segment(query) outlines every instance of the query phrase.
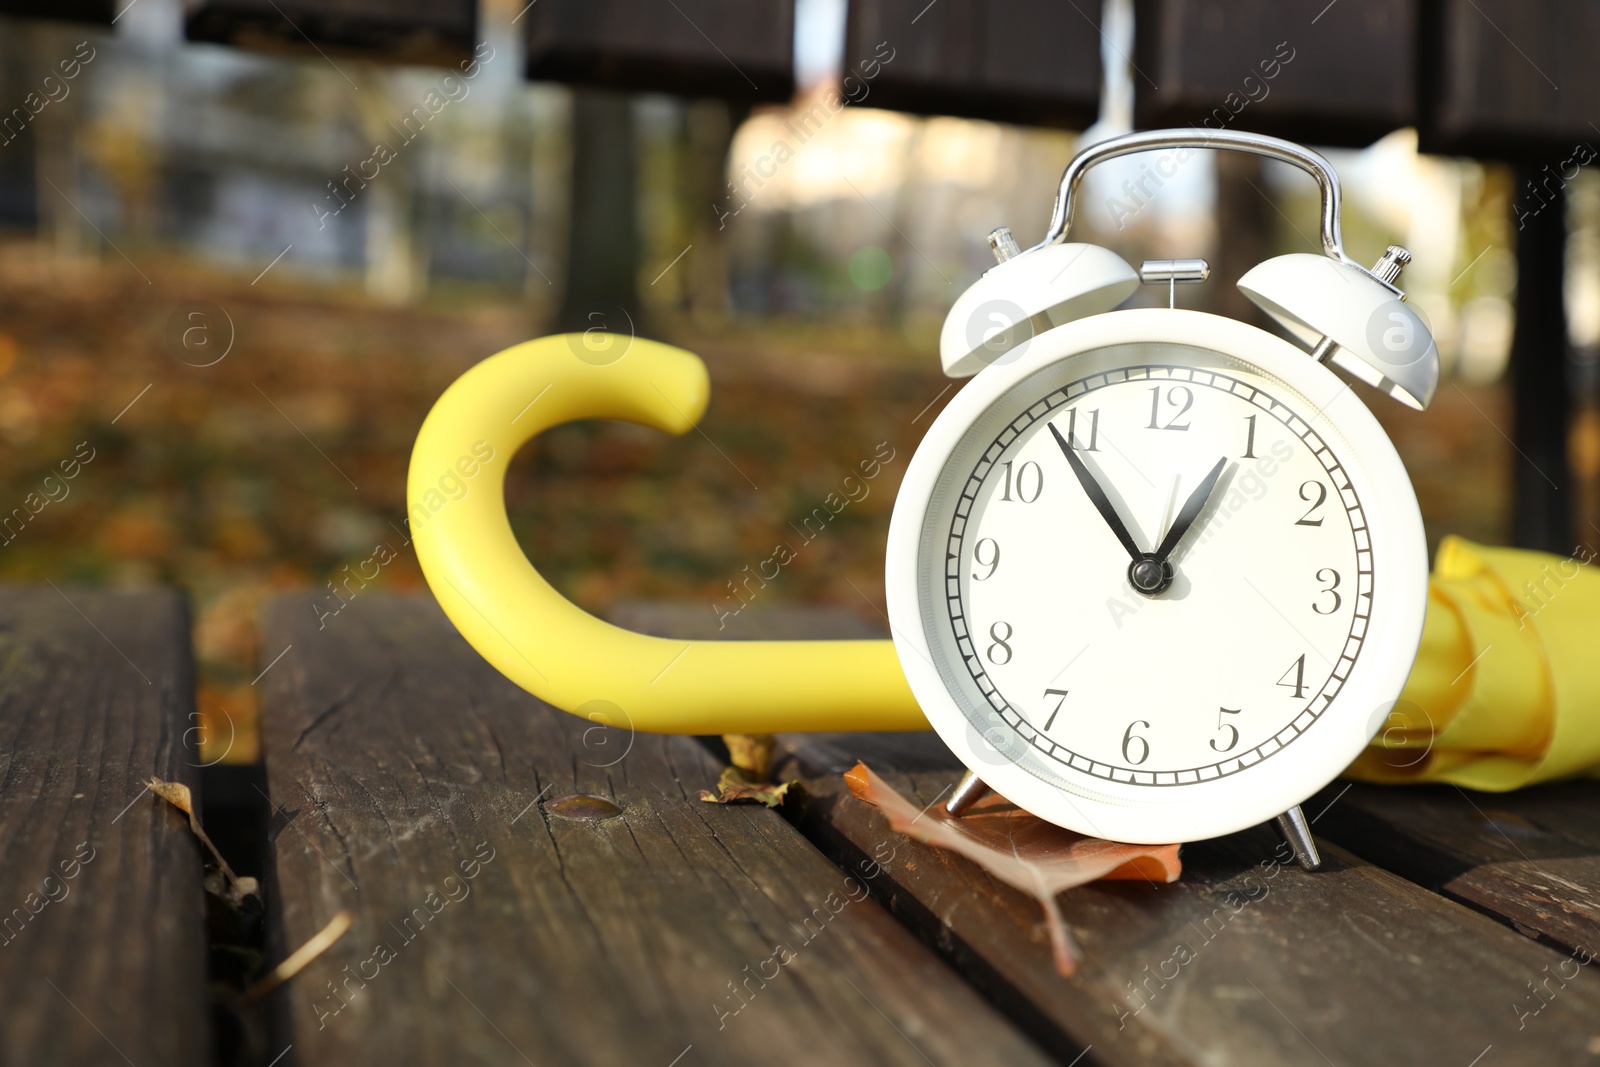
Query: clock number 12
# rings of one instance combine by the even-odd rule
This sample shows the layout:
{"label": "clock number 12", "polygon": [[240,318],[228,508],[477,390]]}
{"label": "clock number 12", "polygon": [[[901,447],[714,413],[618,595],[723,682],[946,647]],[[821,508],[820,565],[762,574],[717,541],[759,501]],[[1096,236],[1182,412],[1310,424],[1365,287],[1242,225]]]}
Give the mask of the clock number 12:
{"label": "clock number 12", "polygon": [[1193,405],[1194,397],[1192,390],[1185,386],[1177,386],[1169,388],[1166,398],[1166,404],[1180,408],[1164,426],[1158,425],[1158,418],[1161,399],[1161,388],[1158,386],[1151,389],[1152,397],[1151,419],[1146,429],[1155,429],[1183,431],[1190,429],[1190,425],[1187,421],[1180,424],[1177,420],[1183,417]]}

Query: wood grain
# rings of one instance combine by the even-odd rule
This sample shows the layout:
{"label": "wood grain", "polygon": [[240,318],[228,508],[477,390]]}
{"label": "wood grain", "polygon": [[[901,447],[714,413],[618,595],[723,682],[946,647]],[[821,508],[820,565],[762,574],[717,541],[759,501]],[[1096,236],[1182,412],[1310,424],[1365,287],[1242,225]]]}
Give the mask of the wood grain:
{"label": "wood grain", "polygon": [[1585,0],[1548,0],[1535,4],[1511,0],[1430,0],[1422,5],[1419,143],[1423,151],[1504,159],[1524,158],[1557,169],[1578,143],[1600,147],[1600,137],[1590,124],[1600,109],[1600,67],[1594,63],[1594,42],[1600,33],[1600,9]]}
{"label": "wood grain", "polygon": [[720,807],[694,799],[720,769],[693,739],[610,731],[542,705],[491,670],[452,629],[430,599],[363,594],[320,630],[309,601],[284,599],[266,613],[263,659],[288,650],[264,677],[264,741],[274,814],[270,882],[273,959],[300,943],[345,907],[355,911],[355,927],[275,998],[278,1038],[298,1063],[533,1063],[658,1065],[782,1061],[813,1064],[1043,1063],[1043,1055],[878,905],[860,895],[864,874],[836,869],[775,812],[750,806]]}
{"label": "wood grain", "polygon": [[1510,794],[1484,794],[1446,786],[1391,788],[1338,782],[1307,808],[1327,809],[1317,825],[1320,833],[1377,864],[1515,926],[1521,931],[1569,952],[1579,950],[1600,957],[1600,819],[1600,781],[1538,786]]}
{"label": "wood grain", "polygon": [[202,862],[184,818],[143,788],[150,775],[196,787],[199,773],[190,735],[193,689],[187,612],[176,593],[121,593],[12,587],[0,594],[0,857],[0,991],[0,1059],[15,1064],[199,1064],[209,1062]]}
{"label": "wood grain", "polygon": [[187,6],[185,22],[187,38],[262,50],[302,52],[315,56],[324,47],[394,62],[454,65],[469,58],[477,41],[477,7],[474,0],[200,0]]}
{"label": "wood grain", "polygon": [[[1057,2],[1053,0],[854,0],[848,6],[844,73],[863,81],[866,95],[856,103],[924,114],[941,114],[1083,130],[1097,115],[1102,72],[1099,4]],[[853,100],[864,91],[846,82],[844,87]]]}
{"label": "wood grain", "polygon": [[1331,6],[1270,0],[1137,0],[1135,23],[1135,125],[1139,128],[1196,125],[1273,134],[1308,143],[1360,147],[1415,120],[1417,3],[1392,0],[1344,0]]}
{"label": "wood grain", "polygon": [[673,0],[672,4],[645,0],[540,0],[521,16],[527,39],[527,77],[623,89],[712,96],[743,102],[788,102],[794,91],[794,0]]}
{"label": "wood grain", "polygon": [[874,889],[889,907],[1053,1052],[1090,1044],[1096,1061],[1107,1064],[1309,1064],[1471,1063],[1492,1046],[1498,1062],[1588,1063],[1600,1004],[1600,980],[1582,960],[1541,945],[1326,842],[1324,870],[1311,874],[1291,865],[1286,851],[1267,828],[1185,847],[1183,879],[1172,885],[1103,883],[1069,891],[1061,900],[1082,952],[1079,974],[1067,981],[1054,974],[1038,905],[963,860],[890,834],[881,815],[847,794],[836,776],[858,757],[919,803],[932,804],[953,784],[958,771],[936,738],[913,735],[836,735],[784,738],[792,768],[806,773],[814,801],[801,826],[841,866],[876,856],[885,868]]}

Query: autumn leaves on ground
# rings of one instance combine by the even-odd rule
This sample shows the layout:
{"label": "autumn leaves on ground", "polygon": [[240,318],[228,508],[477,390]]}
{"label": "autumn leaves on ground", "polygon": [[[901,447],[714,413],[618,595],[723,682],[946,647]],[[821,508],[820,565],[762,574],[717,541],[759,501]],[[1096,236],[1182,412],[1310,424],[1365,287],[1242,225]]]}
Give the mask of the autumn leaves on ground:
{"label": "autumn leaves on ground", "polygon": [[[309,589],[324,594],[329,628],[352,590],[425,588],[404,533],[404,478],[413,437],[434,400],[469,365],[543,331],[544,313],[520,295],[487,290],[436,293],[417,306],[373,306],[355,286],[279,273],[257,281],[204,264],[141,251],[136,268],[109,249],[99,260],[62,260],[31,241],[0,243],[0,480],[0,579],[60,585],[174,583],[188,591],[194,614],[205,759],[257,758],[255,678],[281,650],[258,647],[256,612],[276,590]],[[701,430],[676,438],[625,424],[579,424],[545,434],[516,460],[507,489],[509,515],[526,550],[557,588],[594,612],[637,598],[702,602],[708,615],[746,607],[801,601],[833,603],[881,622],[883,544],[895,491],[920,437],[950,395],[930,338],[914,343],[878,328],[787,320],[701,325],[661,320],[648,333],[699,352],[710,364],[714,394]],[[1433,542],[1445,531],[1504,542],[1508,444],[1489,422],[1507,427],[1501,390],[1446,387],[1425,418],[1373,405],[1396,439],[1417,483]],[[865,461],[882,464],[818,534],[802,525]],[[793,549],[774,581],[745,580],[784,543]]]}

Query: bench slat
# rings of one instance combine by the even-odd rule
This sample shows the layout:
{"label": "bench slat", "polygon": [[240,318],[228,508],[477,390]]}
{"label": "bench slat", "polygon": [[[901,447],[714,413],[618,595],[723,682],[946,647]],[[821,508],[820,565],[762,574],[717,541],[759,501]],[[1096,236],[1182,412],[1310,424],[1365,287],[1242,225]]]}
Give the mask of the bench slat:
{"label": "bench slat", "polygon": [[[1580,1062],[1600,1008],[1600,978],[1562,952],[1533,943],[1492,921],[1333,846],[1324,846],[1325,870],[1303,873],[1267,828],[1183,848],[1184,874],[1175,885],[1100,883],[1069,891],[1061,901],[1082,953],[1078,975],[1070,981],[1055,976],[1037,903],[992,880],[969,861],[891,835],[881,814],[851,797],[837,776],[858,757],[920,804],[932,804],[954,783],[959,771],[936,738],[926,735],[819,735],[783,738],[790,765],[805,773],[814,798],[802,827],[823,850],[845,866],[890,846],[897,851],[876,887],[894,911],[995,999],[1015,1006],[1013,1016],[1048,1049],[1090,1044],[1097,1061],[1108,1064],[1299,1064],[1329,1060],[1341,1064],[1470,1063],[1489,1047],[1512,1049],[1526,1062]],[[1529,982],[1547,990],[1536,1000]]]}
{"label": "bench slat", "polygon": [[[278,1037],[302,1064],[505,1062],[638,1064],[763,1062],[795,1052],[816,1063],[1046,1062],[1037,1049],[893,919],[815,849],[776,812],[749,806],[713,806],[695,797],[716,779],[718,766],[693,739],[606,731],[540,704],[494,672],[462,641],[429,599],[364,593],[320,626],[304,598],[278,601],[267,610],[262,661],[288,650],[264,678],[263,728],[272,816],[271,958],[307,939],[344,907],[355,911],[355,927],[275,997]],[[563,818],[564,795],[607,797],[623,809],[620,818]]]}
{"label": "bench slat", "polygon": [[1558,946],[1600,954],[1600,820],[1600,781],[1541,786],[1503,795],[1470,792],[1447,786],[1402,788],[1337,783],[1313,804],[1327,809],[1317,825],[1320,832],[1363,857]]}
{"label": "bench slat", "polygon": [[6,588],[0,598],[0,857],[0,991],[0,1048],[7,1063],[76,1063],[199,1064],[210,1063],[201,859],[184,818],[143,788],[151,775],[197,787],[199,762],[192,749],[193,683],[187,612],[177,594]]}

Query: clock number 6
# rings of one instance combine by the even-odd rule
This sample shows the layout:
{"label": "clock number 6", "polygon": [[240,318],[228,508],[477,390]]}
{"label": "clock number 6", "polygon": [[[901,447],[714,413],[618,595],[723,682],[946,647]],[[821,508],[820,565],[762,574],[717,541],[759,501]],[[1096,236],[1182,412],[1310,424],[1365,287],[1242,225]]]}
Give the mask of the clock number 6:
{"label": "clock number 6", "polygon": [[[1010,662],[1013,654],[1013,650],[1008,642],[1015,632],[1010,624],[1002,620],[991,625],[989,633],[993,641],[986,651],[987,656],[991,663],[998,665],[1004,665]],[[1004,632],[1000,632],[1003,626]]]}
{"label": "clock number 6", "polygon": [[1226,729],[1230,734],[1230,739],[1226,745],[1218,745],[1216,738],[1209,741],[1209,745],[1217,752],[1224,753],[1231,751],[1237,744],[1239,740],[1239,731],[1232,723],[1223,722],[1223,715],[1239,715],[1242,709],[1235,709],[1219,708],[1218,725],[1219,730]]}
{"label": "clock number 6", "polygon": [[[1138,766],[1147,760],[1150,752],[1148,743],[1144,738],[1133,734],[1134,727],[1150,728],[1150,722],[1143,720],[1136,720],[1126,729],[1122,743],[1122,751],[1123,759],[1131,765]],[[1136,759],[1130,750],[1136,742],[1140,749]]]}
{"label": "clock number 6", "polygon": [[1316,579],[1320,582],[1332,582],[1321,592],[1332,595],[1333,599],[1333,605],[1325,609],[1313,602],[1312,609],[1316,613],[1324,615],[1330,615],[1338,611],[1342,603],[1342,596],[1337,591],[1341,580],[1339,573],[1331,568],[1321,568],[1316,573]]}

